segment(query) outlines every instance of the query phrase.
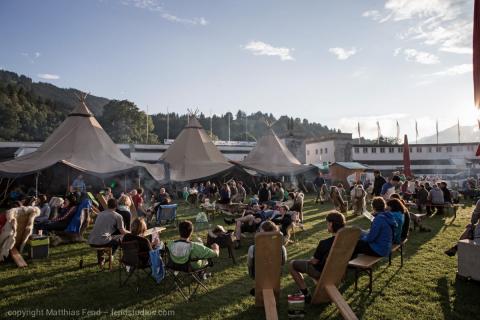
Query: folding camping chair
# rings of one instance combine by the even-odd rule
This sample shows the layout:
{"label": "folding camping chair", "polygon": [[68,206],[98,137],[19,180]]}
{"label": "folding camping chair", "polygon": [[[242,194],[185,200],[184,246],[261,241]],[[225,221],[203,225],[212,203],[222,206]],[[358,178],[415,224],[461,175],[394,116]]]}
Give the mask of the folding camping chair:
{"label": "folding camping chair", "polygon": [[[120,245],[120,256],[119,279],[120,287],[125,286],[131,277],[135,275],[136,281],[136,290],[138,294],[140,287],[140,279],[139,270],[141,270],[149,277],[150,264],[143,261],[140,258],[139,246],[138,241],[134,241],[122,242]],[[148,252],[144,254],[148,256]],[[125,274],[125,277],[122,276]]]}
{"label": "folding camping chair", "polygon": [[262,232],[256,234],[255,239],[255,296],[256,306],[264,306],[266,319],[269,320],[276,320],[278,317],[276,306],[276,301],[278,301],[280,290],[281,264],[282,260],[282,248],[283,238],[281,232]]}
{"label": "folding camping chair", "polygon": [[354,320],[358,319],[339,291],[338,287],[344,276],[347,268],[348,263],[352,256],[356,244],[360,236],[360,229],[351,227],[345,227],[337,233],[323,270],[316,287],[312,300],[312,304],[317,304],[329,302],[334,302],[344,319]]}
{"label": "folding camping chair", "polygon": [[204,266],[198,269],[193,269],[192,265],[191,263],[200,260],[190,258],[185,264],[178,264],[173,261],[170,256],[170,253],[166,245],[166,271],[168,275],[172,277],[174,289],[180,293],[187,302],[193,298],[200,287],[208,293],[208,289],[204,283],[203,277],[206,272],[207,268],[211,267],[213,263],[211,259],[208,259],[208,263]]}
{"label": "folding camping chair", "polygon": [[157,225],[160,225],[162,221],[165,221],[165,225],[172,224],[176,227],[177,225],[177,217],[176,212],[178,205],[176,204],[171,204],[169,205],[160,205],[158,209],[157,208],[156,221]]}

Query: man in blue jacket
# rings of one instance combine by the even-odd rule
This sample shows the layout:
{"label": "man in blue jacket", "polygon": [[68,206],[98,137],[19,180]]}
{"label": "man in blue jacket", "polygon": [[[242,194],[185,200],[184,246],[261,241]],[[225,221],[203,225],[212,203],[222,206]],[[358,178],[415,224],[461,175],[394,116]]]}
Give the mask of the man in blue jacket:
{"label": "man in blue jacket", "polygon": [[355,255],[360,253],[372,256],[384,257],[389,255],[392,246],[394,231],[397,225],[392,214],[385,211],[386,207],[386,203],[382,197],[375,197],[372,202],[373,211],[374,218],[372,222],[370,231],[367,233],[363,233],[357,244],[355,251]]}

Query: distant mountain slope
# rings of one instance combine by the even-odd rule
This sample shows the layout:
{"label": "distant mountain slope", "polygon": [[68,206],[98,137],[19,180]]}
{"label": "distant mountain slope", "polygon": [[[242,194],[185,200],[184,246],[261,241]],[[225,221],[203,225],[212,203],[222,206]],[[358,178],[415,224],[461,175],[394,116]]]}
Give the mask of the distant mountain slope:
{"label": "distant mountain slope", "polygon": [[[480,141],[480,132],[476,126],[460,126],[460,142],[476,142]],[[457,124],[451,127],[439,132],[439,143],[458,143],[458,133]],[[418,142],[422,144],[437,143],[437,139],[436,134],[429,136],[419,139]]]}
{"label": "distant mountain slope", "polygon": [[[34,82],[28,77],[11,72],[10,71],[0,70],[0,83],[7,85],[8,84],[23,86],[26,91],[31,91],[36,95],[46,100],[48,99],[72,108],[79,102],[75,94],[80,95],[81,93],[79,90],[70,88],[66,89],[64,88],[60,88],[48,83],[38,82]],[[87,103],[92,112],[97,116],[102,114],[103,108],[110,100],[105,98],[89,95],[87,98]]]}

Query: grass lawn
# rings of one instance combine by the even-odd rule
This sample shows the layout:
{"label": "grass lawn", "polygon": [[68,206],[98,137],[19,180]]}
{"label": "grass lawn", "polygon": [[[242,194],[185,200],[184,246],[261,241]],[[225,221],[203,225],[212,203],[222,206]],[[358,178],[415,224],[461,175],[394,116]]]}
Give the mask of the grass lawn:
{"label": "grass lawn", "polygon": [[[118,272],[99,271],[96,265],[96,254],[84,243],[59,246],[51,249],[49,259],[30,261],[27,269],[18,269],[12,263],[0,265],[0,318],[21,318],[12,316],[12,311],[43,312],[46,319],[46,310],[78,310],[81,315],[69,317],[79,319],[108,319],[161,318],[153,315],[140,316],[112,314],[111,310],[144,311],[146,315],[151,311],[169,310],[175,312],[169,318],[184,319],[264,319],[264,310],[254,306],[254,299],[248,294],[254,283],[249,279],[246,268],[246,252],[253,239],[246,239],[236,253],[239,262],[234,266],[224,250],[213,267],[214,276],[208,280],[209,293],[200,293],[191,303],[186,303],[178,293],[165,292],[166,283],[157,285],[149,279],[143,282],[145,286],[137,293],[134,286],[119,288]],[[400,268],[400,256],[396,253],[390,267],[386,258],[374,271],[373,294],[368,294],[368,278],[365,274],[360,278],[358,291],[354,291],[353,272],[350,273],[341,287],[341,291],[358,317],[362,319],[480,319],[480,284],[456,280],[457,259],[446,256],[443,251],[454,243],[469,220],[473,206],[459,209],[455,222],[450,214],[446,218],[438,216],[427,219],[425,224],[433,230],[425,233],[412,232],[406,248],[404,267]],[[320,239],[327,237],[325,216],[331,208],[330,204],[320,206],[313,204],[313,197],[307,197],[305,205],[305,231],[297,231],[297,242],[287,247],[289,259],[310,257]],[[287,319],[287,295],[297,291],[285,265],[281,283],[282,287],[281,296],[278,302],[278,314],[281,319]],[[333,305],[307,305],[305,319],[336,319],[341,317]],[[347,224],[367,228],[369,223],[365,218],[353,217],[350,212]],[[182,207],[179,212],[180,219],[192,219],[199,210]],[[170,229],[161,235],[163,240],[176,238],[176,230]],[[79,269],[80,256],[85,258],[86,267]],[[87,315],[82,312],[99,310],[104,313]],[[198,236],[205,240],[207,232],[198,232]],[[220,217],[214,222],[222,224],[224,218]],[[70,318],[59,316],[54,319]]]}

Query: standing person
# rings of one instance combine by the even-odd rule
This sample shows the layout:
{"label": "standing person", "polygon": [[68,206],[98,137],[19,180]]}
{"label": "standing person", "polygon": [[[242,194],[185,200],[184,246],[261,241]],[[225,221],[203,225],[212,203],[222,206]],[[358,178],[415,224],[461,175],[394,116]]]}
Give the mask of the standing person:
{"label": "standing person", "polygon": [[[117,208],[117,200],[113,198],[108,200],[107,205],[107,209],[99,213],[88,239],[88,242],[91,247],[105,247],[107,246],[112,248],[112,256],[118,248],[121,236],[130,232],[125,229],[122,216],[115,211]],[[98,252],[97,258],[99,264],[104,264],[103,252]]]}
{"label": "standing person", "polygon": [[332,211],[326,216],[327,228],[328,232],[332,234],[331,237],[320,241],[314,253],[313,257],[307,260],[292,260],[289,264],[289,270],[291,275],[304,297],[307,304],[311,302],[311,297],[302,274],[307,274],[317,280],[320,278],[322,272],[337,232],[343,228],[346,224],[345,217],[340,213],[336,211]]}
{"label": "standing person", "polygon": [[313,183],[315,185],[317,192],[317,194],[315,202],[316,203],[320,202],[322,205],[324,202],[324,200],[322,196],[322,191],[323,187],[325,184],[325,180],[323,177],[321,172],[319,172]]}
{"label": "standing person", "polygon": [[428,200],[428,196],[429,192],[426,190],[425,185],[421,184],[417,190],[416,195],[416,201],[417,209],[419,213],[423,213],[423,212],[427,205]]}
{"label": "standing person", "polygon": [[396,188],[401,184],[401,180],[399,175],[395,175],[389,180],[391,181],[387,182],[382,186],[380,194],[386,201],[389,200],[391,195],[395,193],[396,193]]}
{"label": "standing person", "polygon": [[146,211],[144,207],[144,189],[142,188],[138,188],[133,190],[132,191],[132,200],[135,207],[137,211],[137,213],[140,213],[139,216],[144,216]]}
{"label": "standing person", "polygon": [[352,201],[353,213],[357,215],[362,215],[365,210],[366,212],[366,193],[361,182],[358,182],[356,186],[352,189],[351,194]]}
{"label": "standing person", "polygon": [[443,182],[440,183],[440,188],[443,194],[444,198],[444,203],[448,203],[449,204],[453,203],[452,197],[450,191],[447,186],[447,183],[443,181]]}
{"label": "standing person", "polygon": [[82,193],[86,192],[86,185],[83,179],[83,175],[79,174],[73,181],[71,187],[72,192],[80,192]]}
{"label": "standing person", "polygon": [[375,170],[374,173],[374,182],[372,195],[375,196],[380,196],[380,194],[382,190],[383,185],[387,182],[383,176],[382,176],[380,171],[379,170]]}
{"label": "standing person", "polygon": [[336,211],[337,210],[342,213],[346,213],[348,209],[347,204],[344,200],[338,187],[332,185],[331,190],[330,197],[334,206]]}
{"label": "standing person", "polygon": [[220,198],[220,199],[218,202],[218,203],[223,204],[230,204],[231,202],[231,192],[230,188],[227,183],[223,183],[222,187],[219,192]]}
{"label": "standing person", "polygon": [[372,200],[373,214],[374,218],[371,225],[369,232],[363,232],[361,237],[356,246],[355,250],[355,254],[363,254],[380,257],[385,257],[390,254],[394,235],[394,231],[397,225],[392,214],[386,211],[386,205],[385,200],[381,197],[376,197]]}

